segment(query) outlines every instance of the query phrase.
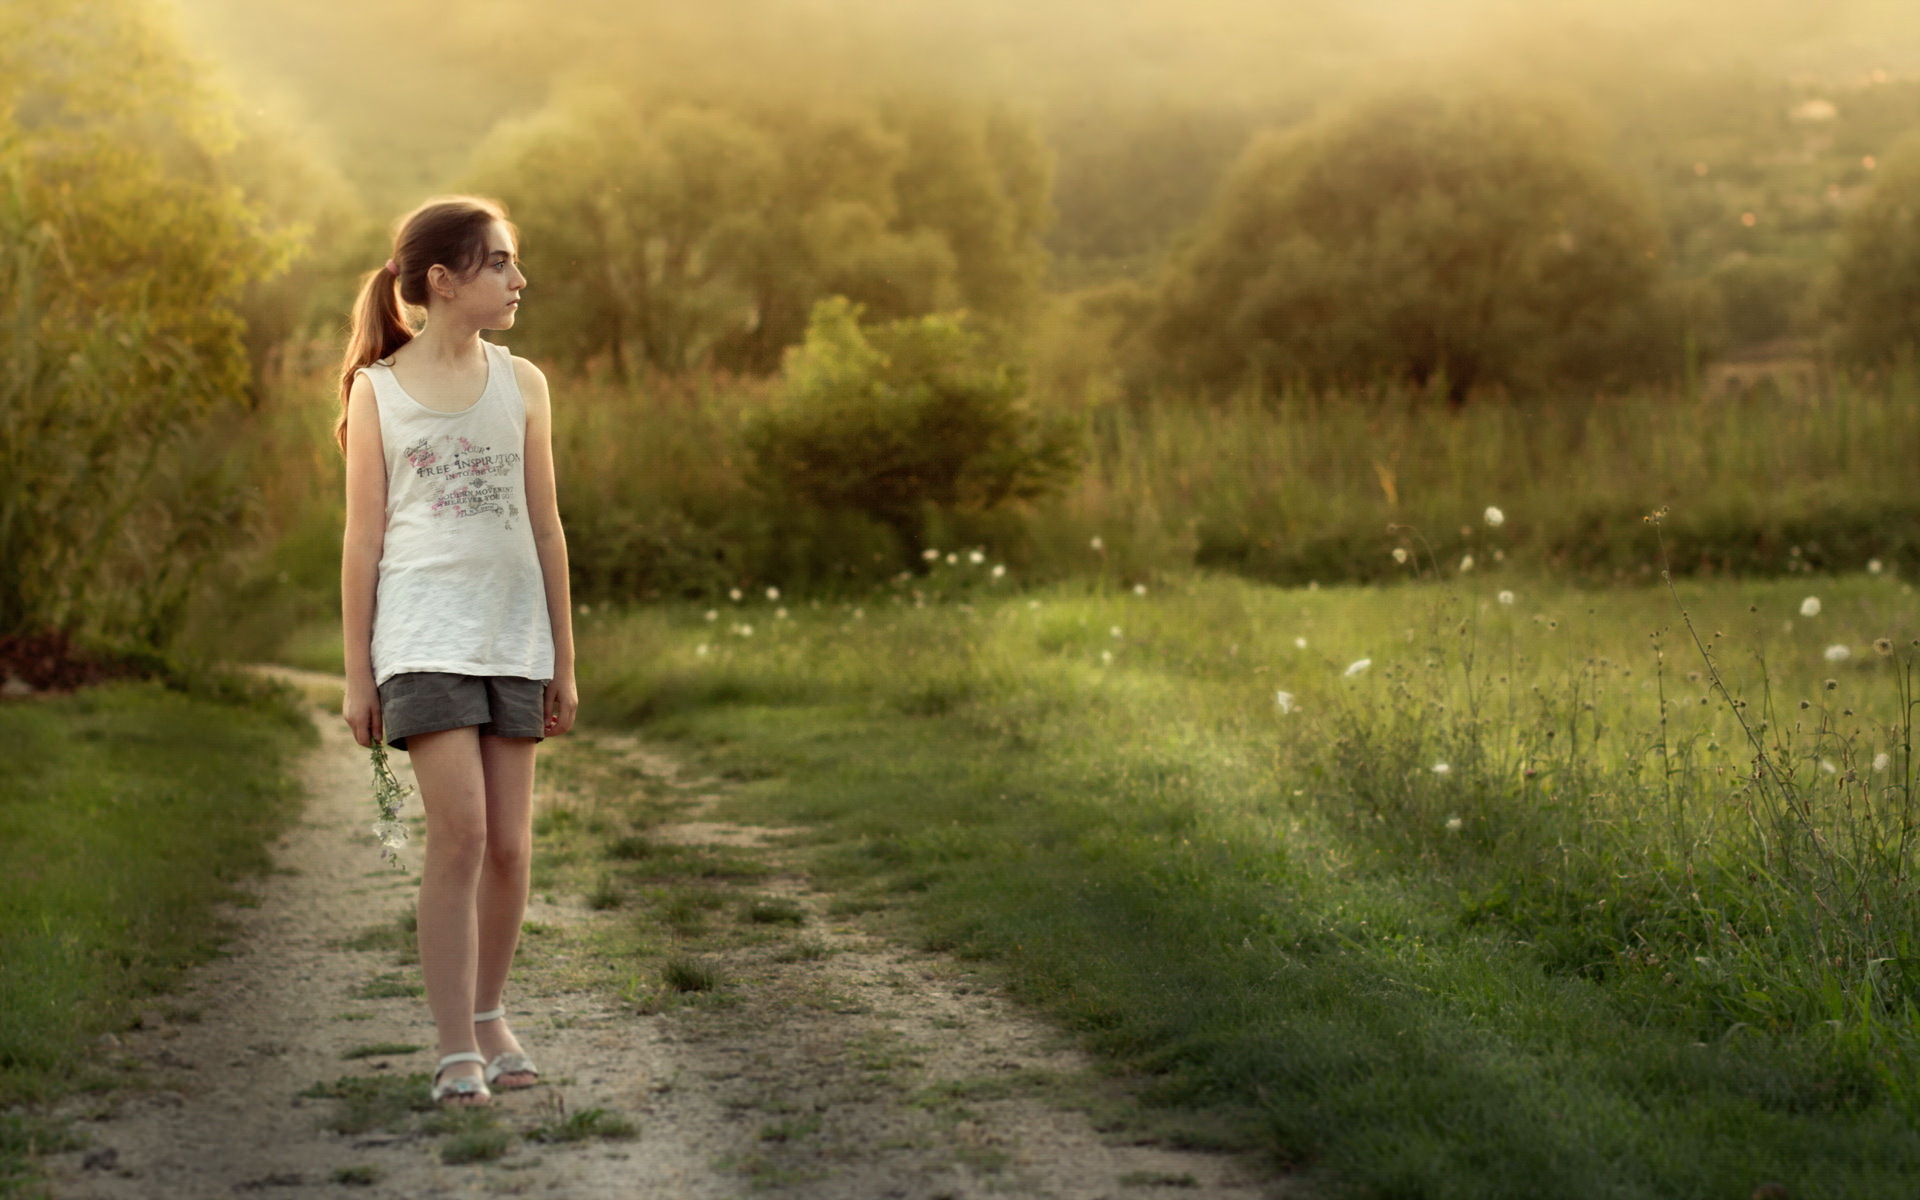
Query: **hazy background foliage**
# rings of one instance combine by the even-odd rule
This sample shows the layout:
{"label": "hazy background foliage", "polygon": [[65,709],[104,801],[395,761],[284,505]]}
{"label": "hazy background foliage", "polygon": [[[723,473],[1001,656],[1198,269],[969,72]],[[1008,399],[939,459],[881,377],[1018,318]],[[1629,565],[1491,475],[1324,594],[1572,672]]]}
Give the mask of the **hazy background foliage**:
{"label": "hazy background foliage", "polygon": [[[524,231],[529,304],[507,341],[559,379],[563,503],[584,596],[714,595],[744,584],[871,586],[919,547],[982,546],[1029,577],[1223,567],[1278,581],[1369,577],[1398,522],[1443,541],[1491,499],[1528,514],[1518,554],[1610,578],[1637,574],[1645,558],[1596,530],[1657,502],[1673,503],[1685,569],[1768,571],[1903,555],[1901,481],[1880,466],[1918,436],[1903,367],[1920,327],[1909,225],[1920,177],[1907,136],[1920,122],[1920,25],[1892,4],[1560,3],[1142,4],[807,5],[761,0],[716,10],[595,0],[550,12],[518,0],[468,7],[454,23],[428,4],[127,0],[25,0],[0,15],[0,97],[18,237],[7,313],[35,351],[11,356],[9,561],[19,565],[9,619],[149,641],[264,643],[333,613],[339,465],[319,450],[352,285],[387,253],[388,221],[427,193],[472,188],[505,198]],[[846,503],[863,485],[824,466],[772,470],[771,413],[802,384],[782,372],[818,303],[836,296],[857,304],[867,327],[934,319],[965,331],[982,369],[1019,385],[990,456],[1043,449],[1015,428],[1073,430],[1078,463],[994,504],[955,504],[923,463],[906,500]]]}

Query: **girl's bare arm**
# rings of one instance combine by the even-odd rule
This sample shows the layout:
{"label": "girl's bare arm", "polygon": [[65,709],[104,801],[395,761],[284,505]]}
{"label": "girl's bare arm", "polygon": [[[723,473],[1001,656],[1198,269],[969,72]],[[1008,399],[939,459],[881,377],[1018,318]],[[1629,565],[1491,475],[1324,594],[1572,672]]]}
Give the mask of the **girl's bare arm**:
{"label": "girl's bare arm", "polygon": [[574,724],[578,703],[575,675],[567,549],[559,515],[551,435],[551,402],[545,375],[524,359],[514,358],[515,371],[526,401],[527,416],[524,472],[528,513],[541,565],[554,645],[554,676],[546,691],[544,716],[546,733],[551,737],[566,733]]}
{"label": "girl's bare arm", "polygon": [[346,439],[346,514],[342,561],[342,605],[346,687],[343,715],[360,746],[370,746],[384,734],[371,660],[371,639],[378,566],[383,552],[387,482],[377,405],[370,380],[362,374],[354,379],[349,394]]}

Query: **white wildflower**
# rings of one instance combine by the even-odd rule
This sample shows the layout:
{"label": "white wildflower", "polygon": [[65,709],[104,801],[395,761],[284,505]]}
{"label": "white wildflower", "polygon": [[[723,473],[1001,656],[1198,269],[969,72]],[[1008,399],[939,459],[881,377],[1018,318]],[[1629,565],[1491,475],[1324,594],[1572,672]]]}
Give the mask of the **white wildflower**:
{"label": "white wildflower", "polygon": [[992,569],[991,574],[993,578],[998,579],[1004,577],[1006,572],[1006,568],[1004,564],[996,564]]}
{"label": "white wildflower", "polygon": [[576,605],[576,611],[578,615],[583,616],[591,615],[591,605],[583,602]]}
{"label": "white wildflower", "polygon": [[1295,697],[1292,693],[1282,690],[1276,692],[1276,700],[1277,706],[1282,714],[1288,714],[1293,711],[1295,704]]}
{"label": "white wildflower", "polygon": [[1837,774],[1837,766],[1829,760],[1821,759],[1819,762],[1819,767],[1822,772],[1828,774]]}
{"label": "white wildflower", "polygon": [[710,609],[705,612],[704,619],[710,622],[717,621],[718,614],[717,610]]}
{"label": "white wildflower", "polygon": [[1145,596],[1148,589],[1144,583],[1137,583],[1133,589],[1135,596]]}
{"label": "white wildflower", "polygon": [[1888,770],[1891,762],[1890,755],[1884,751],[1876,754],[1873,760],[1872,769],[1876,772],[1884,772]]}
{"label": "white wildflower", "polygon": [[1506,606],[1512,606],[1515,602],[1515,594],[1510,590],[1503,590],[1498,593],[1497,598],[1499,603]]}
{"label": "white wildflower", "polygon": [[788,619],[788,611],[784,606],[776,610],[775,617],[779,620],[784,620]]}
{"label": "white wildflower", "polygon": [[412,785],[402,785],[391,769],[384,740],[374,740],[369,748],[373,777],[373,795],[380,820],[371,827],[380,847],[383,859],[391,865],[405,870],[398,853],[407,838],[407,828],[400,818],[405,799],[414,789]]}
{"label": "white wildflower", "polygon": [[1305,637],[1301,636],[1294,639],[1295,646],[1299,649],[1305,649],[1308,643]]}
{"label": "white wildflower", "polygon": [[936,561],[940,557],[940,552],[935,548],[929,548],[924,550],[922,556],[925,561],[930,562]]}
{"label": "white wildflower", "polygon": [[1438,762],[1433,765],[1431,769],[1434,774],[1441,776],[1449,775],[1451,770],[1450,764],[1445,762]]}
{"label": "white wildflower", "polygon": [[1090,540],[1090,548],[1096,552],[1103,552],[1104,548],[1104,544],[1101,536],[1095,535]]}
{"label": "white wildflower", "polygon": [[1497,507],[1490,506],[1485,509],[1484,518],[1487,525],[1491,527],[1500,527],[1504,522],[1505,518],[1502,510]]}
{"label": "white wildflower", "polygon": [[1802,601],[1799,611],[1801,616],[1809,618],[1817,616],[1821,612],[1822,604],[1818,597],[1809,596]]}
{"label": "white wildflower", "polygon": [[1371,658],[1361,658],[1350,664],[1343,672],[1343,677],[1352,677],[1361,674],[1371,666]]}
{"label": "white wildflower", "polygon": [[766,589],[766,597],[769,602],[778,601],[781,593],[778,587],[770,586]]}
{"label": "white wildflower", "polygon": [[1462,573],[1471,571],[1474,566],[1474,558],[1472,554],[1468,553],[1463,556],[1460,562],[1459,569]]}
{"label": "white wildflower", "polygon": [[1395,547],[1392,552],[1392,556],[1397,564],[1405,564],[1408,560],[1408,553],[1406,549],[1402,547]]}
{"label": "white wildflower", "polygon": [[1869,560],[1867,564],[1867,570],[1870,574],[1877,575],[1881,573],[1884,569],[1882,561],[1877,558]]}
{"label": "white wildflower", "polygon": [[1838,663],[1848,660],[1851,656],[1851,651],[1849,647],[1843,644],[1836,644],[1828,646],[1824,653],[1825,661]]}
{"label": "white wildflower", "polygon": [[743,598],[743,592],[738,588],[734,588],[729,591],[729,598],[734,602],[740,602]]}
{"label": "white wildflower", "polygon": [[1111,650],[1103,650],[1101,656],[1103,665],[1111,665],[1113,661],[1113,655]]}
{"label": "white wildflower", "polygon": [[958,552],[951,552],[946,555],[946,562],[950,565],[957,565],[958,561]]}
{"label": "white wildflower", "polygon": [[1461,831],[1463,827],[1463,822],[1461,818],[1457,817],[1449,817],[1444,824],[1446,831],[1450,833],[1457,833]]}
{"label": "white wildflower", "polygon": [[985,555],[982,550],[976,549],[969,552],[968,558],[971,565],[982,565],[985,561]]}
{"label": "white wildflower", "polygon": [[711,648],[709,644],[703,642],[696,647],[696,657],[706,657],[710,652]]}
{"label": "white wildflower", "polygon": [[1110,627],[1110,635],[1117,640],[1123,636],[1123,631],[1118,625]]}
{"label": "white wildflower", "polygon": [[753,634],[753,628],[751,624],[739,624],[735,626],[735,631],[739,636],[746,637],[751,637]]}

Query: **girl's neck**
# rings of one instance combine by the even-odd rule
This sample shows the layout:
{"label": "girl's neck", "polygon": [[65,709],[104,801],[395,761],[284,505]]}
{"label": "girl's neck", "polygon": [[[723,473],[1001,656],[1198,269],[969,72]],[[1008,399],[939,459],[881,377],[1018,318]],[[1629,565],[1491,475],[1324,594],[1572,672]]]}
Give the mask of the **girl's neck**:
{"label": "girl's neck", "polygon": [[454,368],[463,367],[472,362],[479,353],[480,331],[477,327],[456,328],[445,322],[438,323],[430,321],[407,345],[413,348],[409,353],[410,358],[418,357],[430,364]]}

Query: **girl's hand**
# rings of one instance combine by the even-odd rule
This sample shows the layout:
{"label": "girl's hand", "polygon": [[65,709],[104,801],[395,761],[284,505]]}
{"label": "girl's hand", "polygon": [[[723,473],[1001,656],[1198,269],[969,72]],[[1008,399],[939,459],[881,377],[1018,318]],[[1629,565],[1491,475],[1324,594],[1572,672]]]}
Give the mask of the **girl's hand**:
{"label": "girl's hand", "polygon": [[376,740],[383,740],[383,726],[378,691],[369,677],[363,680],[348,680],[343,707],[343,717],[361,747],[371,747]]}
{"label": "girl's hand", "polygon": [[555,678],[547,684],[543,695],[544,733],[550,737],[565,734],[573,727],[579,704],[574,679],[570,675],[564,678]]}

